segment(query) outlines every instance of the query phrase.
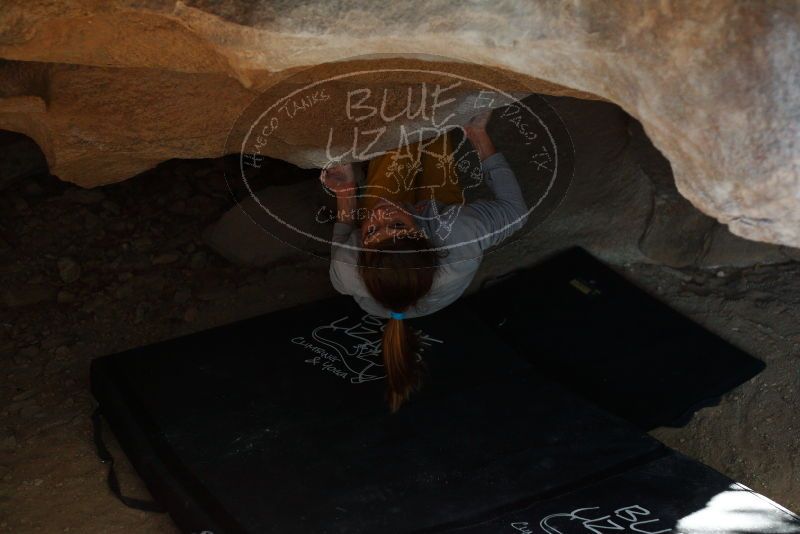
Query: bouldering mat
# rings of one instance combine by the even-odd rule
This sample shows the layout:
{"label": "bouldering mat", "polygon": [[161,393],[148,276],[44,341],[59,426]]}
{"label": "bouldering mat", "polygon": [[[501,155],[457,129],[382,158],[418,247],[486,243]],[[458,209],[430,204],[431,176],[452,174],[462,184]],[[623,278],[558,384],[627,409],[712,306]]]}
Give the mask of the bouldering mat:
{"label": "bouldering mat", "polygon": [[541,500],[531,505],[489,520],[446,530],[465,534],[494,533],[525,534],[603,534],[607,533],[684,534],[800,534],[800,517],[767,498],[705,466],[676,452],[600,481],[553,498]]}
{"label": "bouldering mat", "polygon": [[484,319],[498,337],[512,346],[538,369],[549,377],[601,407],[647,430],[660,426],[682,426],[698,408],[716,403],[720,396],[759,373],[764,367],[764,363],[725,341],[653,297],[583,250],[575,247],[533,267],[510,274],[459,303]]}
{"label": "bouldering mat", "polygon": [[449,524],[511,507],[546,492],[564,491],[664,454],[665,447],[618,418],[592,406],[551,381],[543,380],[537,371],[496,338],[480,320],[456,308],[409,323],[422,332],[426,370],[425,385],[396,415],[389,414],[383,397],[385,386],[380,356],[380,329],[384,321],[364,314],[349,298],[343,297],[275,313],[94,360],[92,367],[92,389],[107,422],[155,498],[167,508],[181,529],[188,532],[406,532]]}

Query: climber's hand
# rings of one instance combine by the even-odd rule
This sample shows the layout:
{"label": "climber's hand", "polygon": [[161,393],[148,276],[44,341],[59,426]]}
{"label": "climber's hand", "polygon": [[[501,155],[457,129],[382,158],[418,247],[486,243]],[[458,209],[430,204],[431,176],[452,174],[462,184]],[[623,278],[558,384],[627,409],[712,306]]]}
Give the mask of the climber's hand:
{"label": "climber's hand", "polygon": [[356,187],[354,172],[352,164],[343,164],[327,168],[322,170],[320,177],[322,184],[337,195],[355,195]]}
{"label": "climber's hand", "polygon": [[472,129],[481,130],[485,130],[491,116],[493,110],[489,109],[472,117],[465,126],[465,128]]}

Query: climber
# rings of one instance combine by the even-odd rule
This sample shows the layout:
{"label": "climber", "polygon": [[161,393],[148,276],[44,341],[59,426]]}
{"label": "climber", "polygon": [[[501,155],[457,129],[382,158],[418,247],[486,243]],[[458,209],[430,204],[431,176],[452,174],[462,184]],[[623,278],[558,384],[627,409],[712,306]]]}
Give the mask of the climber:
{"label": "climber", "polygon": [[[341,293],[351,295],[367,313],[389,319],[384,329],[382,347],[387,383],[387,398],[391,411],[395,412],[420,384],[419,340],[403,319],[431,314],[454,302],[470,284],[480,264],[484,251],[507,238],[524,225],[527,209],[519,184],[504,155],[496,150],[486,128],[492,113],[487,111],[472,118],[462,129],[482,164],[473,177],[485,179],[496,199],[465,202],[465,193],[471,184],[460,184],[455,162],[454,131],[448,130],[426,144],[419,142],[404,146],[369,161],[365,186],[359,191],[354,164],[335,165],[323,170],[319,179],[337,198],[337,217],[333,232],[330,275],[333,286]],[[356,213],[367,213],[361,221]]]}

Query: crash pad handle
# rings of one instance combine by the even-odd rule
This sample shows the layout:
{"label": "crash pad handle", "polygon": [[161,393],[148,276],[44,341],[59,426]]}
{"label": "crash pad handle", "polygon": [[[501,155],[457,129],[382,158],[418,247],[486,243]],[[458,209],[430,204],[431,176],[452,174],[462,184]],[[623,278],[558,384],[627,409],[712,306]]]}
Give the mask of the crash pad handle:
{"label": "crash pad handle", "polygon": [[114,459],[107,447],[103,439],[103,428],[101,407],[99,405],[93,412],[91,417],[93,429],[93,437],[97,455],[102,463],[108,464],[107,484],[111,492],[125,505],[130,508],[148,512],[165,513],[166,511],[162,506],[155,502],[126,496],[122,494],[119,482],[114,465]]}

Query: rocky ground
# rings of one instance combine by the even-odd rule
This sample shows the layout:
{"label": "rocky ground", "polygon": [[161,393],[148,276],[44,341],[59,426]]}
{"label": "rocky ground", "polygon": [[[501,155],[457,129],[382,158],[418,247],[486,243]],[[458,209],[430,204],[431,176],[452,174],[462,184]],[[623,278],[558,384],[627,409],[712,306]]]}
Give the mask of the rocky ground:
{"label": "rocky ground", "polygon": [[656,429],[651,434],[678,450],[711,466],[795,511],[800,510],[800,415],[798,408],[800,397],[800,263],[793,262],[778,265],[708,271],[683,270],[677,271],[651,265],[631,265],[625,270],[626,274],[677,309],[717,334],[766,362],[766,370],[728,394],[719,405],[701,410],[684,429]]}
{"label": "rocky ground", "polygon": [[[98,462],[93,449],[89,416],[93,407],[88,378],[89,363],[94,357],[331,295],[326,262],[300,253],[289,261],[263,268],[236,267],[204,246],[201,232],[231,206],[218,160],[172,161],[131,180],[97,190],[83,190],[44,175],[7,189],[0,198],[0,276],[3,280],[0,311],[0,532],[174,532],[168,517],[126,509],[108,491],[105,483],[106,467]],[[800,509],[800,414],[800,263],[788,261],[767,266],[703,269],[691,267],[679,269],[643,263],[622,264],[621,272],[706,327],[769,363],[766,371],[726,396],[718,406],[701,410],[685,428],[654,430],[654,436],[791,508]],[[524,264],[526,259],[502,251],[488,256],[479,279]],[[121,482],[129,495],[147,496],[114,442],[110,445],[120,460]]]}

